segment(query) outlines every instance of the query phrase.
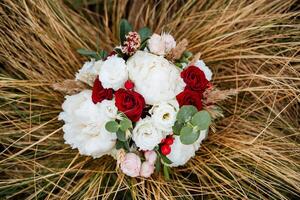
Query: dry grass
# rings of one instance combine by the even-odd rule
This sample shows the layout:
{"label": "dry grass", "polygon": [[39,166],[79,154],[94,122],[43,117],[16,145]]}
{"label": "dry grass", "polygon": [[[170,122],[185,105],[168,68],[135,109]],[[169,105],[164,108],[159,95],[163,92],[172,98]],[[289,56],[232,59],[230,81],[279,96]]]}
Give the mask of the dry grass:
{"label": "dry grass", "polygon": [[[102,1],[91,8],[96,12],[86,9],[85,5],[93,2],[85,0],[86,4],[74,11],[60,1],[44,0],[22,0],[18,1],[2,0],[0,4],[0,61],[3,65],[0,69],[0,149],[0,199],[131,199],[184,199],[293,199],[300,198],[300,105],[300,26],[300,11],[292,11],[298,4],[293,0],[228,0],[178,1],[163,1],[159,3],[152,1]],[[238,88],[239,94],[221,104],[226,117],[216,123],[216,133],[211,132],[196,157],[184,167],[174,169],[168,182],[159,174],[147,180],[129,178],[115,171],[115,162],[109,157],[94,160],[80,155],[63,142],[61,124],[57,119],[64,94],[54,91],[50,86],[56,81],[72,78],[85,59],[76,54],[76,49],[81,47],[95,49],[99,46],[108,50],[117,42],[117,25],[121,17],[128,18],[136,28],[147,25],[157,32],[170,30],[179,40],[185,38],[189,39],[189,51],[201,52],[201,56],[214,71],[214,84],[223,89]]]}

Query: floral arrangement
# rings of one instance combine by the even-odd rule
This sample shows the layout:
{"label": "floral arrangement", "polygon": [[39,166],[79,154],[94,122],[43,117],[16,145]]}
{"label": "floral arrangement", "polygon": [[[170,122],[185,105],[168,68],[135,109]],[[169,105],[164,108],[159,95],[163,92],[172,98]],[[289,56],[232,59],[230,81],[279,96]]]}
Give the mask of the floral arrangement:
{"label": "floral arrangement", "polygon": [[63,110],[59,115],[59,119],[64,121],[63,129],[65,142],[75,148],[79,149],[80,154],[98,158],[104,155],[111,155],[116,159],[118,168],[127,175],[133,177],[150,177],[153,172],[162,170],[167,178],[169,177],[169,168],[183,165],[194,156],[203,140],[207,137],[208,131],[213,119],[222,116],[221,110],[214,104],[217,100],[224,99],[225,95],[211,85],[212,72],[200,58],[200,54],[194,55],[186,49],[188,42],[185,38],[177,43],[171,34],[165,33],[159,34],[152,34],[150,29],[145,27],[136,32],[133,31],[131,25],[125,20],[121,20],[119,29],[120,35],[120,46],[115,47],[109,54],[103,50],[95,52],[82,49],[77,50],[80,54],[90,57],[91,61],[85,63],[76,75],[76,80],[68,80],[54,86],[57,90],[64,90],[73,94],[67,96],[62,106]]}

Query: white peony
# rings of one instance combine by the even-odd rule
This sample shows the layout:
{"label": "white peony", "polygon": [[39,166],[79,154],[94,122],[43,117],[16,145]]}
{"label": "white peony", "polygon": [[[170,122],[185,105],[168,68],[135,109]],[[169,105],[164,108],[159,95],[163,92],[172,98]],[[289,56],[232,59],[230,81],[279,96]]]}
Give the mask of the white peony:
{"label": "white peony", "polygon": [[148,47],[151,53],[158,55],[164,55],[166,54],[172,49],[176,46],[176,42],[172,35],[165,33],[161,34],[163,35],[153,34],[148,41]]}
{"label": "white peony", "polygon": [[100,60],[96,62],[95,61],[93,58],[90,62],[85,62],[85,64],[83,66],[76,74],[75,80],[78,80],[88,84],[88,85],[93,86],[93,84],[99,72],[99,65],[101,65],[103,61]]}
{"label": "white peony", "polygon": [[172,100],[167,102],[162,102],[158,104],[153,105],[153,106],[149,112],[153,121],[153,123],[156,128],[169,133],[172,131],[172,127],[174,124],[176,120],[176,116],[179,109],[179,105],[177,101],[176,100]]}
{"label": "white peony", "polygon": [[124,59],[119,57],[116,55],[112,56],[111,56],[105,61],[104,61],[100,67],[99,75],[99,79],[101,82],[103,87],[106,88],[112,88],[115,90],[117,90],[122,87],[128,78],[128,73],[126,65]]}
{"label": "white peony", "polygon": [[203,60],[197,60],[195,64],[195,66],[196,66],[201,69],[204,73],[207,80],[210,81],[211,81],[212,77],[212,72],[208,66],[206,66]]}
{"label": "white peony", "polygon": [[91,156],[95,158],[101,157],[102,155],[109,154],[114,149],[116,141],[116,133],[109,133],[105,128],[105,124],[113,118],[104,110],[107,110],[107,105],[112,105],[106,101],[103,105],[102,103],[95,104],[92,102],[91,95],[92,92],[89,90],[85,90],[77,94],[70,96],[66,96],[66,99],[62,106],[63,110],[59,116],[59,120],[64,120],[65,124],[63,127],[65,143],[70,144],[74,148],[78,148],[80,154],[85,155]]}
{"label": "white peony", "polygon": [[171,146],[171,153],[167,155],[167,158],[171,160],[172,162],[173,163],[169,165],[172,167],[175,167],[184,165],[190,159],[195,156],[195,152],[199,149],[200,145],[205,138],[206,138],[208,130],[202,130],[198,139],[194,144],[188,145],[182,144],[180,140],[180,137],[174,135],[174,142]]}
{"label": "white peony", "polygon": [[139,120],[133,130],[132,134],[132,138],[136,145],[141,150],[153,150],[155,146],[159,144],[164,137],[164,136],[163,132],[157,129],[153,126],[153,123],[150,117],[146,117],[146,118]]}
{"label": "white peony", "polygon": [[147,104],[151,104],[151,105],[170,100],[175,99],[176,95],[183,91],[185,84],[181,78],[179,69],[174,65],[164,58],[160,56],[154,55],[150,53],[141,51],[137,51],[132,57],[128,59],[127,63],[127,67],[129,72],[129,78],[134,82],[135,86],[135,91],[141,94],[144,98]]}

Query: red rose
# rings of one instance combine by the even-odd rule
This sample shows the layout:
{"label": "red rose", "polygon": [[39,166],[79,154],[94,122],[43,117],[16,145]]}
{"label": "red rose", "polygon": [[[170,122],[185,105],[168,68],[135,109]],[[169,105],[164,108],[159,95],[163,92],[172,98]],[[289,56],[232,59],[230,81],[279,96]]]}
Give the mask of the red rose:
{"label": "red rose", "polygon": [[199,92],[203,92],[206,88],[208,83],[208,81],[205,76],[204,72],[197,67],[195,66],[190,66],[181,72],[181,76],[186,84],[186,89],[188,89]]}
{"label": "red rose", "polygon": [[92,100],[94,104],[102,102],[105,99],[111,100],[113,97],[113,89],[104,89],[98,77],[97,77],[94,82],[93,88],[92,91]]}
{"label": "red rose", "polygon": [[180,107],[184,105],[191,105],[195,106],[198,110],[201,110],[202,108],[202,93],[200,93],[186,89],[187,90],[185,90],[177,95],[176,98],[180,106]]}
{"label": "red rose", "polygon": [[142,95],[134,91],[127,90],[123,89],[120,89],[115,92],[115,104],[119,111],[123,112],[131,121],[136,122],[139,120],[142,114],[143,110],[145,106],[145,101]]}

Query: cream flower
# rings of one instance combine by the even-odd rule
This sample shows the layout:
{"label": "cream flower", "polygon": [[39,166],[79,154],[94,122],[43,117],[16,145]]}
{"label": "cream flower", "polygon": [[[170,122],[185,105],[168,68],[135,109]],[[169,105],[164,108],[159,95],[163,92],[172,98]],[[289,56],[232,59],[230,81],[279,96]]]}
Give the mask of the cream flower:
{"label": "cream flower", "polygon": [[154,171],[154,164],[147,161],[145,162],[143,162],[141,166],[140,172],[140,176],[147,178],[151,176],[151,175]]}
{"label": "cream flower", "polygon": [[157,104],[163,101],[173,100],[176,96],[176,95],[183,91],[185,84],[180,76],[180,72],[177,67],[164,58],[160,56],[154,55],[150,53],[141,51],[137,51],[132,57],[128,59],[127,64],[128,69],[129,73],[129,78],[134,82],[135,86],[135,91],[141,94],[144,98],[147,104]]}
{"label": "cream flower", "polygon": [[161,36],[163,43],[164,41],[165,47],[165,53],[167,53],[172,49],[176,47],[176,42],[173,36],[169,34],[165,33],[164,32]]}
{"label": "cream flower", "polygon": [[188,145],[182,144],[179,136],[174,136],[174,142],[171,146],[171,153],[167,155],[167,158],[171,160],[172,162],[173,163],[169,165],[172,167],[175,167],[184,165],[190,159],[195,156],[195,152],[199,149],[200,145],[204,139],[205,139],[207,134],[207,130],[202,130],[198,139],[194,144]]}
{"label": "cream flower", "polygon": [[66,96],[66,99],[62,106],[63,110],[59,116],[59,120],[64,120],[65,124],[63,127],[65,143],[70,144],[74,148],[78,148],[80,154],[85,155],[91,156],[95,158],[101,157],[103,155],[108,154],[112,151],[115,146],[116,140],[116,133],[109,133],[105,128],[105,123],[113,119],[104,112],[101,112],[105,106],[100,103],[94,104],[91,99],[91,90],[85,90],[77,94],[70,96]]}
{"label": "cream flower", "polygon": [[212,77],[212,72],[208,66],[206,66],[203,60],[197,60],[195,64],[195,66],[196,66],[201,69],[204,73],[207,80],[210,81],[211,81]]}
{"label": "cream flower", "polygon": [[90,62],[85,62],[85,64],[83,66],[76,74],[75,80],[78,80],[88,84],[88,85],[93,86],[93,84],[99,72],[99,64],[100,66],[102,62],[101,60],[96,62],[95,61],[93,58]]}
{"label": "cream flower", "polygon": [[151,150],[150,151],[146,151],[144,154],[144,156],[147,162],[148,161],[150,163],[155,164],[157,157],[157,155],[155,151]]}
{"label": "cream flower", "polygon": [[167,102],[162,102],[158,104],[153,105],[149,113],[152,115],[151,117],[153,121],[153,123],[156,128],[166,132],[170,132],[172,131],[172,127],[174,124],[176,120],[176,116],[179,109],[179,105],[177,101],[176,100],[172,100]]}
{"label": "cream flower", "polygon": [[141,160],[139,156],[133,153],[127,153],[124,158],[121,162],[120,167],[123,173],[131,177],[136,177],[140,175],[141,164]]}
{"label": "cream flower", "polygon": [[112,88],[116,90],[122,87],[128,78],[128,73],[127,68],[125,62],[125,60],[121,58],[116,55],[107,58],[100,67],[99,75],[99,79],[101,82],[103,87],[106,88]]}
{"label": "cream flower", "polygon": [[148,41],[148,47],[151,53],[153,53],[157,55],[164,55],[165,53],[165,44],[162,39],[161,36],[157,34],[153,34]]}
{"label": "cream flower", "polygon": [[136,145],[141,150],[153,150],[155,146],[159,144],[162,139],[164,138],[164,134],[160,130],[156,129],[153,125],[153,123],[150,117],[146,117],[146,118],[139,120],[136,125],[134,129],[133,128],[132,138]]}
{"label": "cream flower", "polygon": [[172,49],[176,46],[176,42],[172,35],[165,33],[161,34],[163,35],[153,34],[148,41],[148,47],[151,53],[158,55],[164,55],[166,54]]}

